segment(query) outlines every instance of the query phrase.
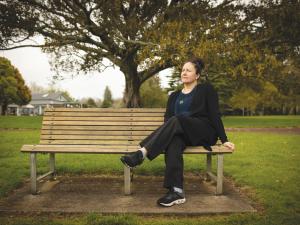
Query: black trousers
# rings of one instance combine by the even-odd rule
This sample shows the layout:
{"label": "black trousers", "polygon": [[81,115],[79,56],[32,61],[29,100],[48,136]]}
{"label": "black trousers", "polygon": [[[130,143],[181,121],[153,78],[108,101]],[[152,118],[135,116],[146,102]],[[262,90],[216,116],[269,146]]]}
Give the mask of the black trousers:
{"label": "black trousers", "polygon": [[186,146],[189,142],[186,136],[183,128],[177,116],[172,116],[168,121],[163,124],[153,132],[150,135],[140,142],[140,146],[147,148],[147,159],[152,160],[164,151],[165,153],[165,161],[166,167],[165,171],[164,186],[166,188],[176,187],[183,188],[183,154],[182,154]]}

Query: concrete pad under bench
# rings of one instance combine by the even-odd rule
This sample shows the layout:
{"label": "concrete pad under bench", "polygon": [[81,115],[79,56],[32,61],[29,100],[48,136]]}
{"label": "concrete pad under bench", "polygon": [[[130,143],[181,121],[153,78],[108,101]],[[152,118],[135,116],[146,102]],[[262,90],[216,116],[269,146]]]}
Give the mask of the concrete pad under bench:
{"label": "concrete pad under bench", "polygon": [[187,203],[167,208],[161,207],[156,204],[156,200],[167,192],[162,186],[163,177],[159,176],[134,176],[134,182],[132,188],[133,195],[124,195],[121,190],[123,190],[123,176],[88,176],[84,175],[67,177],[69,176],[58,177],[55,181],[43,181],[38,184],[41,191],[39,195],[31,195],[29,191],[30,189],[30,182],[26,183],[23,187],[17,190],[11,195],[0,203],[0,214],[31,213],[88,213],[92,212],[105,214],[118,213],[128,213],[148,215],[155,214],[185,214],[190,215],[213,214],[250,212],[256,212],[252,202],[243,194],[241,194],[226,178],[224,181],[224,195],[215,195],[215,187],[213,182],[208,182],[204,180],[205,174],[200,176],[190,175],[185,175],[185,188]]}

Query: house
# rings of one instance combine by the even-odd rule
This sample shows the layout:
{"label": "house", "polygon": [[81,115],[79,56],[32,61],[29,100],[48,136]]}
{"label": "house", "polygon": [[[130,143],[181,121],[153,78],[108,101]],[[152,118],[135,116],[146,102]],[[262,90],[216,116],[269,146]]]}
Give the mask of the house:
{"label": "house", "polygon": [[12,104],[8,105],[8,114],[13,115],[43,115],[44,111],[45,108],[50,107],[62,107],[66,108],[73,107],[81,107],[81,104],[76,102],[68,101],[62,92],[56,92],[54,93],[33,93],[32,95],[32,99],[28,105],[19,106],[15,104]]}

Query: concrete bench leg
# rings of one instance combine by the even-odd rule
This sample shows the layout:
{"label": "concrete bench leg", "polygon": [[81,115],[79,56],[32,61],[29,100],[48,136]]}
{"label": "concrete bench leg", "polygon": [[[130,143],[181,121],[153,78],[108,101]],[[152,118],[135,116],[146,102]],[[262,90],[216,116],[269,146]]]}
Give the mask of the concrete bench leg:
{"label": "concrete bench leg", "polygon": [[217,181],[216,194],[219,195],[223,194],[223,161],[224,157],[223,154],[218,154],[217,157]]}
{"label": "concrete bench leg", "polygon": [[55,153],[49,153],[49,164],[51,176],[50,179],[54,179],[55,175]]}
{"label": "concrete bench leg", "polygon": [[31,193],[35,195],[36,193],[37,195],[37,173],[36,160],[37,162],[36,157],[37,159],[36,154],[37,153],[30,153],[30,167],[31,179],[30,177],[31,183]]}
{"label": "concrete bench leg", "polygon": [[125,195],[130,195],[131,193],[131,169],[125,166],[124,167],[124,191]]}

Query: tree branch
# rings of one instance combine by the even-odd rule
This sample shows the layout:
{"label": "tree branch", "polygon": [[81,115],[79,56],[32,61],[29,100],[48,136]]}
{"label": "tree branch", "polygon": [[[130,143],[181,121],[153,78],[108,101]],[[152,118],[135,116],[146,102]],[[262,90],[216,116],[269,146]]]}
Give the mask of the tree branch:
{"label": "tree branch", "polygon": [[160,45],[152,42],[146,42],[138,40],[129,40],[125,38],[120,35],[116,35],[116,38],[124,42],[137,45],[142,45],[147,46],[151,45],[155,46],[159,46]]}
{"label": "tree branch", "polygon": [[49,45],[21,45],[12,47],[4,48],[0,48],[1,51],[9,50],[18,49],[16,48],[31,47],[36,47],[40,48],[43,47],[47,47],[45,46],[49,47]]}
{"label": "tree branch", "polygon": [[163,70],[174,66],[174,65],[170,60],[166,60],[162,65],[158,65],[156,64],[152,66],[146,70],[139,72],[138,74],[141,78],[141,83],[142,83],[154,75]]}

